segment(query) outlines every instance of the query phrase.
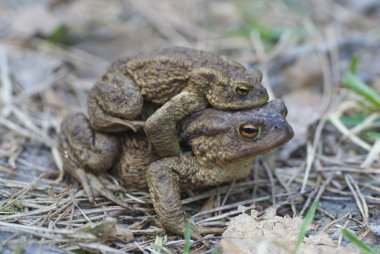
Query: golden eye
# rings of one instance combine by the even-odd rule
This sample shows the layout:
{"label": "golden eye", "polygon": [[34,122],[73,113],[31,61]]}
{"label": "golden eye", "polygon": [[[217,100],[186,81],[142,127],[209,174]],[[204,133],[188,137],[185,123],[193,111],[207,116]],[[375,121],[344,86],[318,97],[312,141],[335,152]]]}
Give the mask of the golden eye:
{"label": "golden eye", "polygon": [[239,134],[244,138],[251,139],[256,137],[259,136],[261,129],[258,127],[252,124],[244,124],[239,127]]}
{"label": "golden eye", "polygon": [[233,86],[233,92],[238,95],[241,96],[245,96],[249,94],[251,90],[251,87],[246,84],[242,83],[235,83]]}

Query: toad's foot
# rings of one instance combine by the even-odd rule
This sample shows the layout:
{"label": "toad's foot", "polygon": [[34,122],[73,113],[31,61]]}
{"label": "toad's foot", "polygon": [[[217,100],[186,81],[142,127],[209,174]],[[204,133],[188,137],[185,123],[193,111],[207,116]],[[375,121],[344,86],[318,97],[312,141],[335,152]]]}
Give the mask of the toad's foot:
{"label": "toad's foot", "polygon": [[[222,234],[225,230],[224,228],[218,227],[205,227],[197,225],[192,222],[189,221],[190,225],[190,235],[192,239],[200,241],[204,239],[202,235],[213,234]],[[182,235],[186,235],[187,233],[187,229],[186,224],[179,224],[176,226],[172,227],[172,230],[176,233]]]}
{"label": "toad's foot", "polygon": [[[106,112],[100,107],[91,106],[91,111],[89,107],[89,111],[91,122],[91,126],[94,130],[106,132],[111,133],[115,133],[128,131],[133,130],[131,131],[137,132],[143,128],[145,123],[144,121],[130,120],[124,119],[118,116],[114,116]],[[94,99],[89,96],[89,103]],[[90,105],[96,105],[95,103]]]}
{"label": "toad's foot", "polygon": [[121,199],[117,198],[112,191],[116,191],[124,193],[127,191],[124,188],[118,185],[113,184],[102,176],[97,176],[82,169],[78,168],[76,172],[77,177],[82,186],[85,191],[90,202],[94,203],[97,196],[102,196],[111,201],[119,205],[128,209],[133,210],[130,205],[129,205]]}
{"label": "toad's foot", "polygon": [[64,165],[65,171],[77,179],[86,193],[88,199],[91,203],[95,203],[95,197],[102,196],[115,203],[123,207],[127,208],[131,208],[128,204],[123,201],[115,196],[112,191],[118,191],[125,192],[124,188],[118,185],[113,184],[103,177],[99,175],[96,175],[90,172],[88,172],[81,167],[78,162],[69,159],[71,156],[66,152],[67,159],[64,159]]}

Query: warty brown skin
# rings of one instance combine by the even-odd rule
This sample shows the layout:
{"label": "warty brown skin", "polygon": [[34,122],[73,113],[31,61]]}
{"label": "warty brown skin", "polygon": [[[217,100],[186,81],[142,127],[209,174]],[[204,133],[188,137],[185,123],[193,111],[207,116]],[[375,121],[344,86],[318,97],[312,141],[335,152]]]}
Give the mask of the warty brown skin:
{"label": "warty brown skin", "polygon": [[[176,133],[176,124],[185,116],[210,106],[217,109],[242,109],[264,105],[268,100],[268,95],[261,83],[262,73],[256,70],[248,71],[238,63],[210,53],[189,48],[173,47],[150,54],[123,59],[115,62],[90,91],[88,101],[88,111],[90,124],[94,130],[105,132],[123,132],[127,130],[135,130],[144,127],[150,141],[157,154],[161,157],[179,156],[180,148]],[[162,106],[144,122],[139,120],[145,102],[150,102]]]}
{"label": "warty brown skin", "polygon": [[[116,162],[113,168],[126,185],[141,188],[149,187],[150,192],[155,210],[165,229],[180,234],[184,232],[186,221],[185,213],[181,204],[180,195],[181,189],[214,185],[246,177],[250,172],[255,156],[264,153],[285,143],[293,137],[293,131],[285,119],[286,108],[283,102],[279,100],[274,100],[261,107],[237,111],[222,111],[214,109],[206,109],[186,117],[178,126],[178,133],[182,146],[186,151],[179,156],[160,159],[149,147],[149,143],[143,132],[123,134],[122,139],[109,138],[106,134],[99,133],[91,129],[85,116],[78,114],[69,115],[62,123],[62,132],[60,136],[60,150],[63,160],[65,170],[72,174],[83,183],[87,181],[95,191],[121,205],[126,205],[121,201],[116,199],[103,183],[98,179],[96,171],[104,171],[112,168],[112,164]],[[204,233],[215,232],[214,228],[204,228],[194,225],[192,233],[195,238]],[[102,169],[98,168],[97,162],[101,162]],[[75,173],[79,169],[79,176]]]}

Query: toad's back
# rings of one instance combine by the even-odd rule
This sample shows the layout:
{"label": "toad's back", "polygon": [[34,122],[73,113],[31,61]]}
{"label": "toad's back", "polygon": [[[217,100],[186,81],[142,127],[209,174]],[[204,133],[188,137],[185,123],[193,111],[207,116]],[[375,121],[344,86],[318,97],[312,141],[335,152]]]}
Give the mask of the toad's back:
{"label": "toad's back", "polygon": [[245,70],[243,66],[237,63],[211,53],[199,50],[179,47],[175,47],[161,50],[155,53],[138,55],[132,58],[125,58],[113,63],[109,71],[104,75],[103,79],[112,79],[112,76],[120,72],[124,75],[133,79],[135,83],[140,89],[141,94],[145,100],[160,104],[164,103],[177,94],[185,87],[188,80],[193,69],[201,67],[209,67],[215,69],[222,70],[228,73]]}

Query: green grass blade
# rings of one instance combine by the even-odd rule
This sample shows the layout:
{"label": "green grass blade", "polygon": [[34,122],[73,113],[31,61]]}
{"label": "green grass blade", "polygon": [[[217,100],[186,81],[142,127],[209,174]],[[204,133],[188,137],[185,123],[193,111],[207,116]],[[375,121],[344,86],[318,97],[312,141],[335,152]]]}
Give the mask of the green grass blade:
{"label": "green grass blade", "polygon": [[377,132],[375,131],[370,130],[368,131],[363,132],[365,135],[376,141],[376,140],[380,140],[380,132]]}
{"label": "green grass blade", "polygon": [[220,254],[219,250],[215,248],[214,247],[211,251],[211,254]]}
{"label": "green grass blade", "polygon": [[361,241],[354,235],[346,229],[341,229],[341,232],[343,236],[344,236],[350,241],[358,247],[363,253],[368,254],[375,254],[376,252]]}
{"label": "green grass blade", "polygon": [[191,229],[191,222],[189,222],[191,221],[187,222],[185,229],[184,235],[185,241],[183,249],[183,254],[189,254],[190,250],[190,245]]}
{"label": "green grass blade", "polygon": [[358,57],[357,55],[353,55],[351,59],[350,67],[349,69],[351,73],[355,74],[357,71],[358,61]]}
{"label": "green grass blade", "polygon": [[363,112],[351,112],[350,114],[341,116],[340,119],[341,122],[346,126],[350,128],[351,128],[363,122],[368,116],[369,115]]}
{"label": "green grass blade", "polygon": [[364,98],[369,102],[376,107],[380,109],[380,97],[378,93],[366,84],[355,75],[351,72],[347,72],[343,80],[342,79],[342,84],[346,86],[348,88]]}
{"label": "green grass blade", "polygon": [[302,224],[301,229],[298,236],[297,241],[292,253],[294,254],[297,253],[298,249],[299,249],[304,238],[307,230],[314,218],[316,210],[318,206],[318,202],[316,201],[314,201],[311,206],[308,210],[306,215],[304,219]]}
{"label": "green grass blade", "polygon": [[60,44],[64,42],[65,37],[67,34],[67,28],[64,26],[61,25],[54,28],[54,29],[47,38],[47,41],[53,44]]}

